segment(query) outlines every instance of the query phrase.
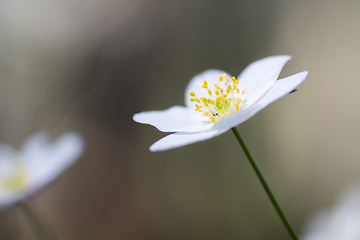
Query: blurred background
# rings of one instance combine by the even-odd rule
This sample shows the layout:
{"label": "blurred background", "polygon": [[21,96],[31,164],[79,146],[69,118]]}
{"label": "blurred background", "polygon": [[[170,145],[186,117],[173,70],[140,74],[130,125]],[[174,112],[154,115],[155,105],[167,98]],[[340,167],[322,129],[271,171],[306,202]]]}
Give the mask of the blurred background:
{"label": "blurred background", "polygon": [[[333,204],[339,192],[348,184],[360,179],[359,125],[360,117],[356,100],[360,83],[358,76],[358,65],[360,61],[360,1],[312,0],[295,1],[275,0],[242,1],[120,0],[26,0],[10,1],[2,0],[0,6],[0,140],[16,146],[33,133],[40,130],[46,131],[55,137],[69,130],[77,130],[83,134],[87,143],[85,153],[51,188],[34,200],[53,227],[60,239],[74,240],[117,239],[131,240],[162,239],[289,239],[287,233],[246,158],[231,131],[211,140],[160,153],[151,153],[148,149],[153,142],[166,135],[149,126],[133,122],[132,115],[140,111],[165,109],[175,105],[183,105],[184,90],[191,77],[205,70],[215,68],[237,76],[250,63],[265,56],[287,54],[294,58],[285,65],[281,78],[305,70],[310,72],[309,78],[296,92],[278,101],[238,127],[259,166],[288,218],[299,235],[303,234],[305,224],[314,212]],[[0,240],[36,239],[24,217],[16,207],[0,214]]]}

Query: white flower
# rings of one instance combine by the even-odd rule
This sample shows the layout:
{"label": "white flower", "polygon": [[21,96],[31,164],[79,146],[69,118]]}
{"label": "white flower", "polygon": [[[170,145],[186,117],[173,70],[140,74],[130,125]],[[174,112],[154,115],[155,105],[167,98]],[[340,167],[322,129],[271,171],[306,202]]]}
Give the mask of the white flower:
{"label": "white flower", "polygon": [[186,107],[178,106],[174,106],[166,110],[160,111],[153,111],[137,113],[133,117],[134,121],[145,124],[149,124],[154,126],[159,130],[163,132],[176,132],[161,139],[150,146],[150,151],[162,151],[183,146],[215,137],[245,121],[264,108],[271,103],[288,94],[303,82],[308,77],[308,72],[304,71],[282,79],[277,79],[284,65],[291,57],[289,56],[272,56],[257,61],[251,64],[239,75],[238,80],[234,77],[230,78],[228,74],[218,70],[208,70],[194,77],[188,85],[185,91],[185,103]]}
{"label": "white flower", "polygon": [[63,135],[54,142],[50,142],[48,136],[43,133],[38,133],[31,136],[21,147],[19,151],[15,151],[9,146],[4,144],[0,144],[0,209],[7,207],[33,196],[38,193],[51,183],[69,166],[76,160],[83,151],[84,143],[83,138],[78,134],[71,132]]}
{"label": "white flower", "polygon": [[327,211],[323,211],[315,215],[308,224],[306,232],[304,235],[303,240],[360,240],[360,184],[349,187],[345,192],[344,191],[341,195],[338,203],[336,207]]}

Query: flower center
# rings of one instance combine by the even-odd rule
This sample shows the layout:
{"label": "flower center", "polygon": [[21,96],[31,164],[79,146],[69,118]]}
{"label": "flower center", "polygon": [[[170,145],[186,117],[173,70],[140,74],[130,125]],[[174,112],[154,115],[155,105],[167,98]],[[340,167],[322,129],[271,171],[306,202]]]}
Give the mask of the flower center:
{"label": "flower center", "polygon": [[241,93],[237,86],[239,82],[234,76],[230,80],[229,76],[224,73],[219,79],[218,85],[215,83],[215,89],[214,96],[212,92],[209,88],[206,81],[204,81],[203,88],[207,89],[208,95],[210,96],[197,98],[194,92],[189,93],[192,98],[190,98],[190,102],[197,102],[196,106],[195,111],[202,112],[204,116],[209,117],[211,123],[219,122],[223,119],[225,119],[229,116],[234,115],[240,108],[242,101],[242,97],[245,92],[244,89]]}
{"label": "flower center", "polygon": [[11,173],[7,176],[0,176],[0,189],[17,190],[25,188],[26,184],[26,171],[25,167],[23,163],[19,162],[15,163]]}

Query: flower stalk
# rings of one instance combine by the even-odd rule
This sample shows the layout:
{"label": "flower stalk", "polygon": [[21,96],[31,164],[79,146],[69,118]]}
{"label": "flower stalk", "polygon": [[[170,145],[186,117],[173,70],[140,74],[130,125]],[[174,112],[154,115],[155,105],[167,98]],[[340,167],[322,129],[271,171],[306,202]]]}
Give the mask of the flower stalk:
{"label": "flower stalk", "polygon": [[265,179],[262,174],[252,156],[236,127],[231,128],[231,129],[243,150],[250,163],[254,170],[261,183],[272,203],[275,209],[284,225],[292,239],[294,240],[298,240],[298,238],[295,233],[280,207],[275,198]]}
{"label": "flower stalk", "polygon": [[41,240],[58,240],[58,239],[54,233],[50,226],[44,217],[40,212],[40,211],[33,206],[28,202],[24,202],[21,206],[21,208],[25,214],[28,220],[30,225],[38,239]]}

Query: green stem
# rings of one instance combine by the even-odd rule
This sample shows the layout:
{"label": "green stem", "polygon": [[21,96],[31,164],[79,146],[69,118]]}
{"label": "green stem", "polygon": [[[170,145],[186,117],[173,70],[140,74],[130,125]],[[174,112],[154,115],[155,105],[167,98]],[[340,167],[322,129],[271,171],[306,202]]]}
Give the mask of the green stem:
{"label": "green stem", "polygon": [[47,222],[38,209],[33,206],[28,202],[24,202],[21,206],[21,208],[25,214],[34,232],[39,240],[57,240],[57,238]]}
{"label": "green stem", "polygon": [[232,127],[234,128],[231,128],[233,132],[244,152],[255,172],[265,190],[273,205],[278,214],[282,221],[285,226],[285,227],[293,240],[298,240],[298,238],[295,233],[280,207],[270,189],[256,163],[252,157],[246,145],[236,127]]}

